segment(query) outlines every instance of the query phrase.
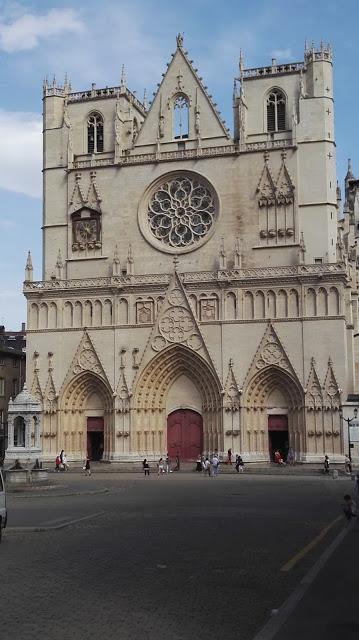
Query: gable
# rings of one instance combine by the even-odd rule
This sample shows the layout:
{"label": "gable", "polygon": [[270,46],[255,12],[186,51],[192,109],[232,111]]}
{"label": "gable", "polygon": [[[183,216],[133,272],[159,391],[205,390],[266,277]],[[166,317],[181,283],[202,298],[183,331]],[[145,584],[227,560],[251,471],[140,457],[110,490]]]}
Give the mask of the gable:
{"label": "gable", "polygon": [[188,103],[189,126],[188,131],[188,140],[195,140],[201,138],[218,139],[222,143],[228,141],[229,135],[224,123],[221,119],[216,107],[197,73],[182,46],[182,38],[177,36],[177,49],[158,89],[146,118],[140,131],[134,147],[158,143],[174,142],[173,106],[177,96],[184,96]]}

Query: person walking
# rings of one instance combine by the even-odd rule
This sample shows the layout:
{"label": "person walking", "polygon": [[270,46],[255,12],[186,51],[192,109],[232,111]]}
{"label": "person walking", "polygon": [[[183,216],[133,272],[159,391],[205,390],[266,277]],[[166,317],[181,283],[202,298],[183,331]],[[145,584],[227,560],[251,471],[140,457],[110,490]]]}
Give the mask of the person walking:
{"label": "person walking", "polygon": [[235,466],[237,473],[241,472],[241,474],[244,470],[244,463],[242,458],[239,453],[236,457],[236,462]]}
{"label": "person walking", "polygon": [[324,473],[329,474],[330,467],[330,463],[328,455],[325,455],[324,464]]}
{"label": "person walking", "polygon": [[198,472],[202,472],[202,457],[200,454],[197,456],[196,465],[196,471]]}
{"label": "person walking", "polygon": [[352,464],[350,459],[348,455],[345,455],[345,471],[347,474],[351,474],[352,470]]}
{"label": "person walking", "polygon": [[145,475],[149,476],[150,474],[150,467],[148,462],[147,459],[144,459],[143,462],[144,475],[147,476]]}
{"label": "person walking", "polygon": [[219,468],[219,458],[217,454],[215,453],[212,457],[212,464],[213,476],[216,477],[218,476]]}
{"label": "person walking", "polygon": [[203,465],[204,473],[208,475],[209,478],[211,474],[211,464],[209,459],[208,456],[207,456],[204,461]]}
{"label": "person walking", "polygon": [[162,456],[159,460],[157,465],[158,469],[158,476],[163,475],[164,473],[164,462]]}
{"label": "person walking", "polygon": [[344,495],[344,501],[342,506],[344,514],[347,520],[349,521],[354,517],[357,515],[356,504],[349,494],[345,494],[347,495]]}
{"label": "person walking", "polygon": [[87,456],[84,462],[84,466],[83,467],[85,474],[85,475],[90,476],[91,474],[90,462],[90,458]]}
{"label": "person walking", "polygon": [[165,469],[167,474],[170,473],[170,458],[168,453],[167,452],[165,463]]}
{"label": "person walking", "polygon": [[63,452],[62,459],[63,469],[64,471],[68,471],[69,467],[67,460],[67,457],[64,451]]}
{"label": "person walking", "polygon": [[[64,450],[62,449],[59,456],[60,457],[61,465],[65,464],[64,463],[63,456],[64,458]],[[64,468],[63,466],[59,468]]]}
{"label": "person walking", "polygon": [[55,472],[60,472],[60,468],[61,462],[60,456],[59,454],[56,458],[55,463]]}
{"label": "person walking", "polygon": [[174,471],[180,471],[180,459],[178,451],[175,458],[175,466]]}
{"label": "person walking", "polygon": [[227,464],[232,465],[232,452],[231,448],[228,449],[227,458]]}

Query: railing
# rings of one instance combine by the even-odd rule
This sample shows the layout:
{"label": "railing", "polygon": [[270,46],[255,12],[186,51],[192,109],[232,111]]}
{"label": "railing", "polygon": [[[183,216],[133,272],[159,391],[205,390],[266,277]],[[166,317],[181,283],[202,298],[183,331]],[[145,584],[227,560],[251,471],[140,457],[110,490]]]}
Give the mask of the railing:
{"label": "railing", "polygon": [[[244,144],[239,147],[234,144],[191,149],[139,154],[130,154],[121,156],[116,164],[118,166],[124,166],[176,161],[181,160],[226,156],[255,151],[287,148],[293,145],[292,137],[282,139],[261,141]],[[87,159],[75,159],[73,165],[74,169],[90,168],[97,167],[110,166],[115,164],[114,154],[110,157],[105,158],[97,157],[91,157]]]}
{"label": "railing", "polygon": [[242,72],[245,79],[274,75],[292,73],[299,72],[305,70],[305,66],[304,62],[296,62],[287,64],[262,67],[246,69]]}
{"label": "railing", "polygon": [[[209,283],[228,281],[255,280],[262,280],[266,278],[316,276],[321,277],[335,274],[341,276],[346,276],[345,263],[318,264],[270,267],[258,267],[226,270],[191,272],[179,273],[181,280],[185,283],[198,282]],[[144,285],[158,285],[167,286],[170,280],[170,274],[139,274],[107,277],[64,280],[53,279],[49,281],[24,282],[24,293],[31,293],[41,292],[45,290],[61,290],[95,288],[111,288],[136,287]]]}

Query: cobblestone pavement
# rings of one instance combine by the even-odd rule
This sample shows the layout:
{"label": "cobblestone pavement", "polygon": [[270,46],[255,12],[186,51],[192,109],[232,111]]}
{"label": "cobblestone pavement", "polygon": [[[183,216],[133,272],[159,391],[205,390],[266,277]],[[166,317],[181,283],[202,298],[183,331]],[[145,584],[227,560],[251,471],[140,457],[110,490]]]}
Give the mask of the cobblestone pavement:
{"label": "cobblestone pavement", "polygon": [[292,478],[229,476],[210,478],[193,475],[142,478],[121,474],[121,477],[61,477],[57,482],[66,484],[75,493],[93,490],[93,495],[83,495],[24,498],[9,494],[9,526],[26,526],[64,519],[70,522],[86,514],[104,512],[102,516],[78,522],[62,530],[37,533],[8,532],[0,549],[1,640],[23,640],[40,633],[46,640],[86,639],[183,640],[207,636],[250,640],[267,618],[271,609],[279,607],[342,524],[336,525],[321,542],[288,573],[281,572],[280,567],[340,513],[341,496],[353,487],[349,480],[334,481],[330,478]]}

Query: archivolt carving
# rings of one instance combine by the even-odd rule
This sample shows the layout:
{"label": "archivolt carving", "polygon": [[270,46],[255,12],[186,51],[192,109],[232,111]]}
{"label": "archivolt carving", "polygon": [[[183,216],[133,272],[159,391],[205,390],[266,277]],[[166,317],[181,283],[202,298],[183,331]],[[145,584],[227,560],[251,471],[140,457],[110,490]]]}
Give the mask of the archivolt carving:
{"label": "archivolt carving", "polygon": [[134,406],[138,409],[164,409],[167,390],[178,376],[183,374],[191,378],[199,390],[202,396],[204,409],[214,411],[220,409],[221,402],[220,385],[215,373],[201,356],[182,344],[169,346],[153,358],[142,373],[137,383],[134,398]]}

